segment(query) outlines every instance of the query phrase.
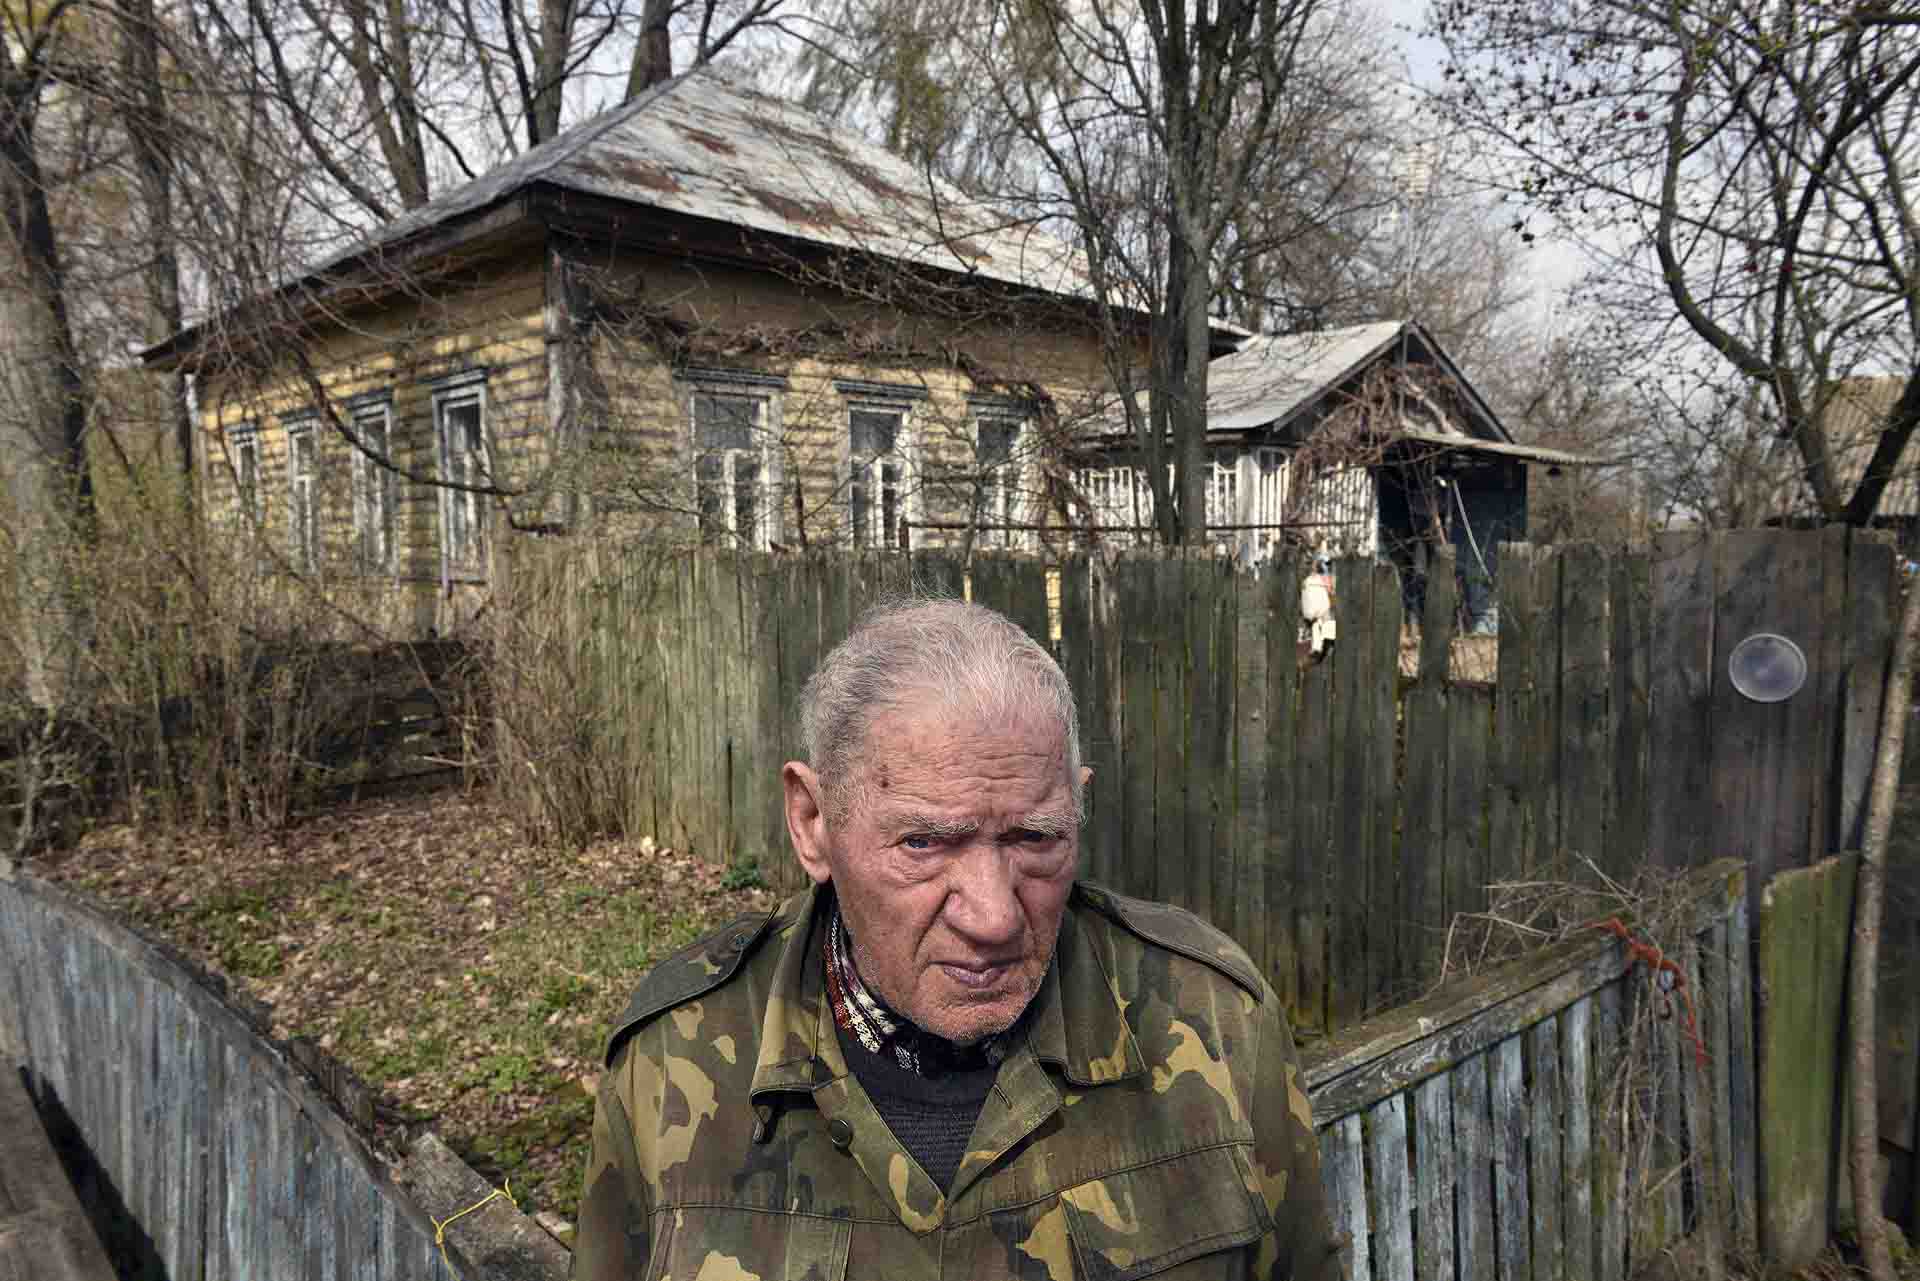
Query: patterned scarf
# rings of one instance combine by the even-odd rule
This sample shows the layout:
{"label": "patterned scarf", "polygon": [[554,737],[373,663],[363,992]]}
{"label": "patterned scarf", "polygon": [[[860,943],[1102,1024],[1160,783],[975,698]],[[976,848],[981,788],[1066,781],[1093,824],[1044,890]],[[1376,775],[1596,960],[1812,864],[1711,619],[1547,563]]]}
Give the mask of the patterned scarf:
{"label": "patterned scarf", "polygon": [[836,901],[825,935],[823,946],[827,994],[837,1028],[853,1035],[870,1054],[891,1056],[901,1068],[922,1077],[999,1066],[1008,1051],[1009,1033],[1002,1033],[970,1046],[961,1046],[925,1031],[896,1013],[862,981],[852,955],[850,939]]}

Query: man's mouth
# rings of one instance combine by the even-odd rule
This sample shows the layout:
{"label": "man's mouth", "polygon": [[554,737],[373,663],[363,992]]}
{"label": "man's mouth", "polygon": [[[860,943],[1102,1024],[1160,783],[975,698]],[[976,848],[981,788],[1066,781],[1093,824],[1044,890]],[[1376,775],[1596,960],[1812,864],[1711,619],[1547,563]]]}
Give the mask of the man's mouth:
{"label": "man's mouth", "polygon": [[953,982],[962,987],[977,990],[991,989],[1001,983],[1013,970],[1015,962],[1011,960],[990,962],[941,962],[940,967]]}

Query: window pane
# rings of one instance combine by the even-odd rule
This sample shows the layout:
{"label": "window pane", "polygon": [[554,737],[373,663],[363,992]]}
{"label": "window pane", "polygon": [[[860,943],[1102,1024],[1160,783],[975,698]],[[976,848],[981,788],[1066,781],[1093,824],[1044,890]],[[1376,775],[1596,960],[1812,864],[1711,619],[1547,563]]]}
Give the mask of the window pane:
{"label": "window pane", "polygon": [[757,546],[757,537],[760,469],[757,457],[751,453],[733,454],[734,472],[733,482],[734,520],[734,532],[743,545],[750,547]]}
{"label": "window pane", "polygon": [[693,397],[694,425],[694,441],[697,449],[749,449],[753,447],[752,433],[758,419],[757,402],[754,398],[700,393]]}
{"label": "window pane", "polygon": [[851,451],[855,457],[868,457],[893,453],[903,415],[896,411],[856,410],[851,411],[850,421]]}
{"label": "window pane", "polygon": [[983,465],[992,465],[1006,462],[1012,458],[1015,444],[1020,432],[1020,423],[1014,420],[997,419],[983,419],[979,424],[977,453],[978,461]]}
{"label": "window pane", "polygon": [[853,540],[856,545],[865,546],[869,543],[870,501],[868,490],[869,475],[866,467],[856,466],[852,472],[849,496]]}
{"label": "window pane", "polygon": [[723,499],[725,483],[723,454],[707,453],[699,456],[695,463],[697,520],[704,539],[710,540],[725,532],[724,515],[725,505]]}
{"label": "window pane", "polygon": [[878,541],[881,546],[893,545],[898,524],[900,471],[897,465],[890,463],[881,463],[881,524]]}

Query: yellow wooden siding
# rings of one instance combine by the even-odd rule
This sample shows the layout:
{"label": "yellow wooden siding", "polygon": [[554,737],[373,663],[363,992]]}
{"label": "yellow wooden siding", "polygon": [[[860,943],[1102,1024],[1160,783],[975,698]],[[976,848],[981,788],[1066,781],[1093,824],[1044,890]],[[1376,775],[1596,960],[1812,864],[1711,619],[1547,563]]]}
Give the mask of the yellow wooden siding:
{"label": "yellow wooden siding", "polygon": [[[441,475],[433,405],[440,383],[468,371],[484,369],[484,424],[493,476],[504,489],[537,487],[547,454],[543,441],[546,415],[544,275],[538,258],[494,266],[452,306],[414,300],[356,316],[315,338],[307,349],[311,380],[289,358],[265,375],[202,375],[198,388],[202,434],[202,483],[208,512],[230,523],[240,519],[230,445],[237,429],[250,426],[258,443],[263,540],[270,554],[286,558],[292,549],[288,463],[290,432],[310,422],[319,445],[317,474],[324,574],[343,591],[364,578],[356,559],[352,474],[357,451],[339,429],[352,424],[358,397],[389,397],[392,460],[403,472],[429,481]],[[395,571],[379,578],[430,594],[441,588],[442,488],[395,477]],[[498,538],[505,517],[489,499],[489,537]],[[327,405],[317,413],[313,382],[318,381]]]}
{"label": "yellow wooden siding", "polygon": [[[863,396],[841,389],[846,380],[900,389],[919,467],[917,520],[964,521],[964,496],[935,478],[973,465],[976,410],[970,395],[1008,395],[1038,386],[1067,420],[1086,412],[1092,389],[1105,381],[1100,349],[1090,322],[1061,320],[1056,329],[999,322],[991,315],[919,315],[911,307],[837,298],[780,273],[690,264],[630,254],[588,279],[589,289],[661,300],[644,319],[613,327],[596,337],[594,363],[601,410],[591,421],[624,444],[611,475],[650,495],[647,507],[684,533],[692,531],[692,442],[683,382],[676,382],[661,335],[682,344],[681,363],[698,368],[756,372],[785,378],[784,389],[748,389],[776,404],[782,482],[779,522],[785,542],[801,542],[792,484],[800,479],[806,542],[812,545],[845,541],[850,407]],[[958,541],[958,534],[916,534],[916,546]]]}

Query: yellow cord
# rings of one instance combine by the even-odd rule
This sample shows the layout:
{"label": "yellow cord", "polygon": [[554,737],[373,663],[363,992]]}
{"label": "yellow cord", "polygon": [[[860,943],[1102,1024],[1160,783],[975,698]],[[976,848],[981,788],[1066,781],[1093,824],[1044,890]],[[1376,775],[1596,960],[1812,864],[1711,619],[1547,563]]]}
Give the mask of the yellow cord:
{"label": "yellow cord", "polygon": [[519,1205],[511,1191],[510,1180],[505,1180],[502,1188],[492,1189],[486,1197],[443,1220],[434,1219],[436,1231],[435,1243],[449,1272],[457,1276],[457,1271],[452,1264],[445,1247],[445,1230],[457,1220],[484,1207],[496,1198],[503,1197],[518,1211]]}

